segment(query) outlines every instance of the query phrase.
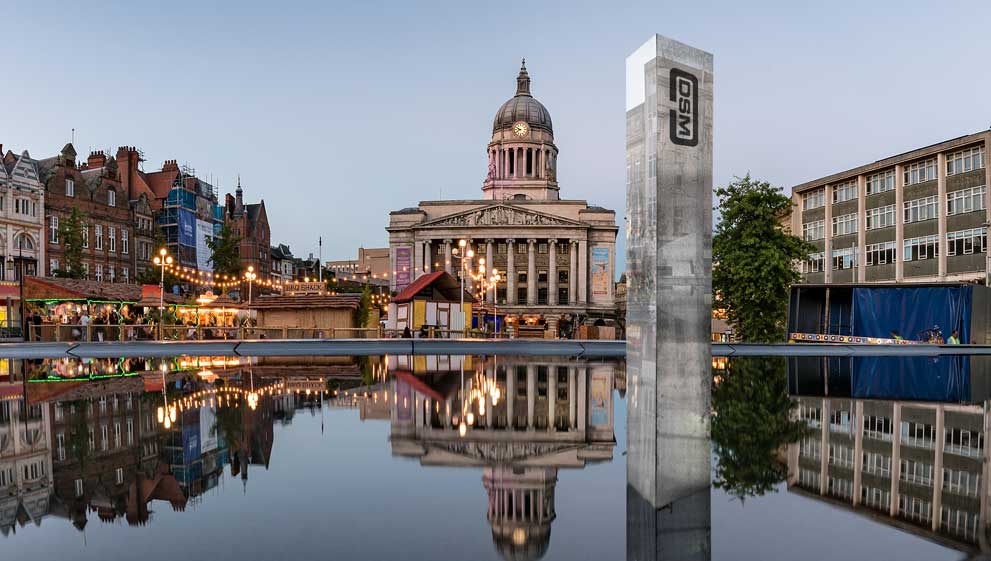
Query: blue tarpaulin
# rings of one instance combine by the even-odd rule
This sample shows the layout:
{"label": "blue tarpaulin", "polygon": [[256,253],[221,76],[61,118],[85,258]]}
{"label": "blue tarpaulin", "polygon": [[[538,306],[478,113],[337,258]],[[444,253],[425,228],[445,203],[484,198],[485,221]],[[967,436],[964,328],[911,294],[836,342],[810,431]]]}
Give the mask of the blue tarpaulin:
{"label": "blue tarpaulin", "polygon": [[944,339],[948,339],[954,329],[959,331],[961,342],[970,342],[969,325],[973,286],[943,286],[939,287],[862,287],[853,289],[853,335],[869,337],[889,337],[893,330],[906,339],[915,340],[920,332],[939,326]]}
{"label": "blue tarpaulin", "polygon": [[853,358],[851,393],[854,398],[913,400],[959,402],[971,400],[969,368],[970,357],[960,356],[941,356],[939,357],[861,357]]}

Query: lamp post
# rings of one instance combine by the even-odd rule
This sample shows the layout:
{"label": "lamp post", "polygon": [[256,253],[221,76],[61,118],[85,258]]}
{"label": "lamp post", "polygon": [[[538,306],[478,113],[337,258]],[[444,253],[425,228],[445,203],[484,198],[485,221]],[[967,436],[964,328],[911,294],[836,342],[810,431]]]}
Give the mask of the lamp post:
{"label": "lamp post", "polygon": [[252,293],[252,284],[257,276],[254,271],[254,266],[249,266],[247,271],[245,274],[245,278],[248,282],[249,289],[248,300],[248,319],[251,320]]}
{"label": "lamp post", "polygon": [[160,284],[160,303],[159,310],[160,314],[159,321],[159,339],[163,339],[164,313],[164,274],[165,268],[173,263],[173,259],[164,247],[159,250],[159,255],[155,257],[153,261],[155,265],[161,267]]}
{"label": "lamp post", "polygon": [[464,278],[469,271],[471,260],[474,256],[474,252],[471,248],[466,250],[467,242],[464,238],[458,241],[458,248],[453,249],[452,255],[459,260],[461,270],[460,279],[460,302],[461,306],[459,311],[462,319],[462,327],[463,333],[466,328],[465,324],[464,305]]}

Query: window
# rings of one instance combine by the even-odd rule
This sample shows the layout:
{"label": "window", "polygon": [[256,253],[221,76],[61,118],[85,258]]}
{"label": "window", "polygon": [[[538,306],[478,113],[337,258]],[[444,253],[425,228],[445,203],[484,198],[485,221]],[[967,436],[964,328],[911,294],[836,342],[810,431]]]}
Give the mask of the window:
{"label": "window", "polygon": [[84,277],[84,278],[88,280],[89,279],[90,269],[89,263],[83,263]]}
{"label": "window", "polygon": [[130,280],[129,267],[123,267],[122,270],[122,282],[126,284],[130,282]]}
{"label": "window", "polygon": [[937,217],[937,196],[926,197],[904,202],[904,223],[910,223],[933,219]]}
{"label": "window", "polygon": [[821,426],[821,410],[819,407],[815,407],[804,404],[800,404],[799,409],[799,418],[812,428],[817,428]]}
{"label": "window", "polygon": [[924,161],[914,163],[904,167],[904,185],[907,186],[936,179],[936,159],[932,158]]}
{"label": "window", "polygon": [[884,477],[890,476],[891,464],[891,457],[881,453],[864,451],[862,456],[863,458],[863,471],[872,474]]}
{"label": "window", "polygon": [[50,273],[52,274],[59,269],[59,261],[56,259],[50,259],[49,270],[50,268]]}
{"label": "window", "polygon": [[962,537],[967,540],[973,542],[977,542],[978,527],[980,519],[978,513],[945,506],[941,508],[940,528],[944,531],[954,535]]}
{"label": "window", "polygon": [[889,170],[869,175],[866,179],[866,195],[881,193],[895,189],[895,175],[894,170]]}
{"label": "window", "polygon": [[803,223],[803,236],[805,240],[809,241],[823,239],[824,237],[824,220],[818,220],[813,222]]}
{"label": "window", "polygon": [[547,254],[548,252],[548,244],[546,243],[539,243],[538,246],[538,253],[541,254]]}
{"label": "window", "polygon": [[114,444],[115,448],[121,447],[122,441],[122,436],[120,422],[114,424]]}
{"label": "window", "polygon": [[978,146],[953,153],[946,156],[946,174],[947,176],[982,168],[984,167],[984,146]]}
{"label": "window", "polygon": [[900,428],[901,434],[901,441],[903,445],[920,448],[932,449],[935,448],[935,426],[922,423],[903,421]]}
{"label": "window", "polygon": [[867,210],[866,217],[866,230],[871,230],[894,226],[895,222],[895,210],[894,205],[888,205],[886,206],[873,208]]}
{"label": "window", "polygon": [[83,497],[83,479],[76,479],[74,482],[74,489],[76,497]]}
{"label": "window", "polygon": [[129,231],[123,227],[120,232],[121,232],[121,253],[125,255],[129,253]]}
{"label": "window", "polygon": [[899,515],[911,520],[928,523],[931,519],[932,506],[931,502],[904,494],[899,494]]}
{"label": "window", "polygon": [[110,283],[114,283],[115,281],[115,267],[112,265],[108,265],[107,271],[108,273],[108,279]]}
{"label": "window", "polygon": [[497,246],[497,253],[500,254],[506,254],[507,252],[507,244],[505,243],[498,243]]}
{"label": "window", "polygon": [[109,435],[108,426],[104,423],[101,427],[101,451],[107,451],[109,447]]}
{"label": "window", "polygon": [[847,182],[833,186],[833,202],[836,203],[851,200],[856,200],[858,195],[857,182],[855,179]]}
{"label": "window", "polygon": [[558,287],[558,304],[565,304],[569,302],[569,289],[566,287]]}
{"label": "window", "polygon": [[109,250],[111,252],[116,252],[116,229],[112,226],[108,226],[108,230]]}
{"label": "window", "polygon": [[108,206],[113,207],[117,206],[116,205],[116,193],[114,189],[109,187],[108,192]]}
{"label": "window", "polygon": [[896,247],[896,242],[891,241],[875,244],[870,244],[866,246],[866,263],[868,266],[892,263],[895,263]]}
{"label": "window", "polygon": [[50,243],[58,244],[59,240],[59,217],[54,215],[50,217],[50,223],[49,227],[50,231]]}
{"label": "window", "polygon": [[812,470],[805,468],[799,468],[799,485],[805,488],[814,490],[819,493],[820,485],[820,472],[816,470]]}
{"label": "window", "polygon": [[517,282],[520,283],[526,283],[528,279],[528,273],[524,271],[521,271],[517,272]]}
{"label": "window", "polygon": [[947,233],[947,255],[963,255],[984,252],[986,247],[986,228],[978,228],[974,229],[964,230]]}
{"label": "window", "polygon": [[854,265],[856,261],[856,253],[853,248],[845,248],[841,249],[832,250],[832,267],[834,270],[851,269]]}
{"label": "window", "polygon": [[802,194],[803,210],[809,210],[822,207],[825,205],[825,188],[819,188],[812,191]]}
{"label": "window", "polygon": [[115,481],[117,485],[122,485],[124,482],[124,473],[123,468],[119,467],[115,471]]}
{"label": "window", "polygon": [[134,438],[134,430],[133,421],[131,418],[127,418],[126,423],[126,443],[129,447],[133,445]]}
{"label": "window", "polygon": [[964,429],[946,428],[944,446],[945,452],[970,457],[981,457],[983,453],[984,442],[983,441],[983,433]]}
{"label": "window", "polygon": [[60,432],[56,434],[56,458],[60,461],[65,461],[65,440],[64,433]]}
{"label": "window", "polygon": [[97,250],[103,250],[103,229],[102,225],[98,224],[94,226],[95,230],[95,246]]}
{"label": "window", "polygon": [[891,418],[871,415],[864,415],[863,437],[883,441],[891,441],[893,430]]}
{"label": "window", "polygon": [[[821,448],[819,440],[813,437],[806,437],[801,441],[800,448],[800,456],[816,460],[820,459],[821,455]],[[831,448],[831,454],[832,452],[832,446]]]}
{"label": "window", "polygon": [[95,267],[95,280],[99,282],[103,281],[103,269],[102,264],[96,264]]}
{"label": "window", "polygon": [[830,495],[848,500],[852,499],[853,487],[852,482],[847,479],[829,477],[827,481],[827,491]]}
{"label": "window", "polygon": [[938,257],[939,251],[938,235],[924,236],[906,239],[904,242],[904,252],[903,257],[904,261],[923,260]]}
{"label": "window", "polygon": [[933,465],[926,463],[908,459],[902,459],[900,462],[900,469],[899,480],[925,486],[932,486],[933,482]]}
{"label": "window", "polygon": [[565,256],[569,255],[569,245],[571,244],[559,242],[557,245],[557,249],[558,255]]}
{"label": "window", "polygon": [[854,451],[852,447],[830,444],[829,447],[829,464],[852,469],[854,465]]}
{"label": "window", "polygon": [[980,474],[966,471],[943,468],[943,490],[960,495],[977,497],[979,493],[980,483]]}
{"label": "window", "polygon": [[65,193],[67,197],[74,197],[74,180],[66,178],[65,183]]}
{"label": "window", "polygon": [[93,451],[95,450],[95,435],[93,427],[89,425],[88,429],[88,445],[90,450]]}
{"label": "window", "polygon": [[876,509],[886,511],[890,508],[890,489],[884,489],[866,486],[861,486],[861,503],[865,506]]}
{"label": "window", "polygon": [[852,213],[832,218],[832,235],[835,236],[857,233],[857,217],[856,213]]}
{"label": "window", "polygon": [[822,272],[824,269],[824,252],[819,252],[810,254],[808,259],[802,262],[802,273],[813,273]]}
{"label": "window", "polygon": [[516,243],[516,253],[519,254],[526,254],[527,252],[527,244],[525,243]]}
{"label": "window", "polygon": [[947,215],[954,215],[985,209],[985,202],[986,186],[981,186],[959,190],[947,193]]}
{"label": "window", "polygon": [[538,270],[538,282],[548,282],[548,274],[546,270]]}
{"label": "window", "polygon": [[851,414],[849,411],[841,410],[834,410],[830,412],[830,431],[833,432],[849,433],[851,425]]}
{"label": "window", "polygon": [[563,284],[569,282],[569,271],[566,269],[559,269],[558,272],[558,282]]}
{"label": "window", "polygon": [[81,226],[83,245],[84,248],[89,248],[89,225],[84,222]]}

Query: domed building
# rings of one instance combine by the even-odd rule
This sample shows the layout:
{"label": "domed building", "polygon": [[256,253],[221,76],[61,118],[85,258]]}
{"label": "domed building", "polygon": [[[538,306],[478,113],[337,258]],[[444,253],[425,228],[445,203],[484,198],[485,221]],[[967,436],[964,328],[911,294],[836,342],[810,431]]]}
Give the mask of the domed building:
{"label": "domed building", "polygon": [[[424,274],[443,269],[457,277],[461,276],[459,253],[475,252],[471,270],[476,272],[483,257],[488,271],[496,268],[503,278],[493,289],[473,284],[467,275],[465,284],[483,301],[484,320],[475,319],[475,326],[513,330],[522,336],[572,335],[580,324],[615,320],[614,291],[615,243],[618,230],[614,212],[581,200],[561,199],[557,175],[558,154],[550,111],[531,93],[531,80],[524,62],[516,79],[516,94],[499,107],[493,120],[492,135],[487,145],[488,169],[482,184],[482,199],[422,201],[416,206],[390,213],[389,233],[390,247],[391,289],[398,293]],[[455,306],[446,317],[431,318],[430,324],[440,328],[461,329],[461,318]],[[396,329],[404,329],[407,319],[390,318]],[[466,241],[466,250],[458,251],[460,240]]]}

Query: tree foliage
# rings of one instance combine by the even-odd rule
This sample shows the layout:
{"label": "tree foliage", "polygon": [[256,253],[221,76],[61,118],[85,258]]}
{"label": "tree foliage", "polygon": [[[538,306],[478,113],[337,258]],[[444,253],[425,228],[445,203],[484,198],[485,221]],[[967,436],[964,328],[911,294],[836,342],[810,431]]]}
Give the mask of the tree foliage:
{"label": "tree foliage", "polygon": [[355,309],[354,314],[354,322],[357,327],[362,328],[368,327],[367,322],[368,324],[372,304],[371,303],[371,291],[369,286],[367,283],[362,290],[358,308]]}
{"label": "tree foliage", "polygon": [[784,195],[780,189],[762,181],[754,180],[748,175],[716,190],[720,219],[713,237],[713,290],[726,312],[738,340],[750,342],[769,342],[783,340],[790,286],[799,280],[800,276],[795,266],[798,261],[807,258],[814,248],[811,244],[784,231],[783,220],[791,210],[791,199]]}
{"label": "tree foliage", "polygon": [[210,239],[206,243],[211,252],[210,260],[215,274],[225,274],[237,278],[241,276],[243,269],[239,252],[241,237],[236,235],[226,222],[222,227],[219,234]]}
{"label": "tree foliage", "polygon": [[74,206],[69,215],[61,219],[58,230],[59,241],[63,250],[63,258],[62,267],[52,272],[57,277],[80,279],[84,278],[85,274],[82,261],[84,237],[83,230],[86,227],[84,223],[84,215]]}
{"label": "tree foliage", "polygon": [[766,494],[787,478],[787,467],[778,461],[778,455],[784,446],[796,442],[808,434],[810,430],[805,424],[792,418],[791,413],[795,405],[788,396],[787,365],[784,358],[734,358],[713,387],[711,434],[717,459],[713,485],[740,499]]}

